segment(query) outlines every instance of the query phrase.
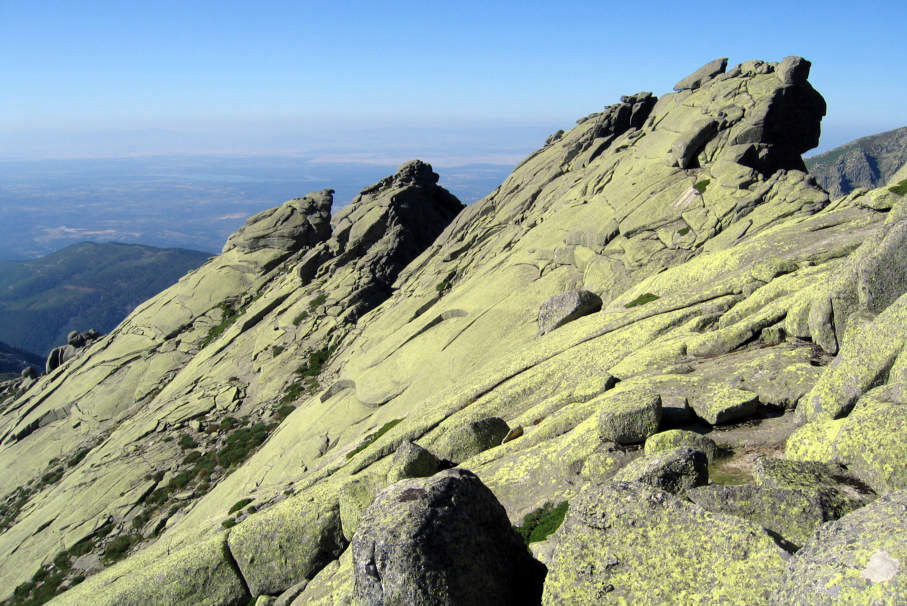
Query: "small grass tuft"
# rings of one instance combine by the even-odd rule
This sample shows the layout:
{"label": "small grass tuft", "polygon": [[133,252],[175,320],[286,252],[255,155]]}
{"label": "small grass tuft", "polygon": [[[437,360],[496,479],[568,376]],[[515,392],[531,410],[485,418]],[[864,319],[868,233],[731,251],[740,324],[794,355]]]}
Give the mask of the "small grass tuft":
{"label": "small grass tuft", "polygon": [[218,338],[239,316],[239,311],[233,308],[230,304],[224,303],[219,305],[222,312],[222,317],[219,323],[211,328],[206,336],[200,344],[200,348],[204,348]]}
{"label": "small grass tuft", "polygon": [[907,179],[901,181],[897,184],[889,188],[891,192],[902,196],[907,195]]}
{"label": "small grass tuft", "polygon": [[140,536],[136,534],[130,534],[128,535],[121,535],[115,538],[106,545],[103,554],[103,559],[105,563],[110,564],[124,558],[131,547],[140,540]]}
{"label": "small grass tuft", "polygon": [[295,409],[295,407],[289,404],[284,404],[275,410],[275,417],[278,422],[282,421],[292,413]]}
{"label": "small grass tuft", "polygon": [[456,276],[456,272],[450,272],[442,281],[437,284],[435,288],[438,293],[442,295],[446,293],[451,287],[453,278]]}
{"label": "small grass tuft", "polygon": [[248,505],[255,500],[252,498],[245,498],[235,503],[229,510],[227,514],[232,514],[242,509],[247,505]]}
{"label": "small grass tuft", "polygon": [[[286,349],[282,346],[281,346],[276,345],[272,346],[272,357],[277,357]],[[294,323],[295,325],[295,320]]]}
{"label": "small grass tuft", "polygon": [[308,306],[310,311],[314,311],[326,302],[328,297],[326,293],[321,293],[314,298],[314,299],[310,301]]}
{"label": "small grass tuft", "polygon": [[388,422],[375,432],[366,437],[360,445],[352,451],[346,454],[346,458],[350,459],[373,443],[379,438],[403,420],[402,418],[400,419],[396,419]]}
{"label": "small grass tuft", "polygon": [[706,189],[710,183],[710,179],[705,179],[695,183],[694,188],[698,193],[703,194]]}
{"label": "small grass tuft", "polygon": [[234,517],[231,517],[221,522],[223,527],[228,529],[233,527],[236,526],[237,522]]}
{"label": "small grass tuft", "polygon": [[521,525],[514,528],[527,545],[531,543],[543,541],[558,529],[565,518],[568,508],[568,501],[563,501],[558,504],[547,503],[542,507],[526,515],[523,519]]}
{"label": "small grass tuft", "polygon": [[688,226],[679,230],[678,234],[682,236],[685,235],[691,231],[691,228]]}
{"label": "small grass tuft", "polygon": [[192,449],[198,446],[197,442],[188,434],[181,434],[178,443],[182,450],[187,450]]}
{"label": "small grass tuft", "polygon": [[[309,316],[309,312],[307,310],[303,310],[303,311],[296,315],[292,321],[293,325],[297,327]],[[274,355],[277,356],[276,352]]]}
{"label": "small grass tuft", "polygon": [[656,300],[660,298],[659,296],[652,293],[644,293],[629,303],[625,305],[625,308],[630,308],[638,306],[643,305]]}

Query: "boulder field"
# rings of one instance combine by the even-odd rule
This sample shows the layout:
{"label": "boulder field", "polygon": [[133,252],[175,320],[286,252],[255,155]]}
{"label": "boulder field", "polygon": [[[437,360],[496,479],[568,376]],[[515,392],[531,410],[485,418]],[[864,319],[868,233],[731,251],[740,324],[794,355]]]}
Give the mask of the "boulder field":
{"label": "boulder field", "polygon": [[335,212],[331,189],[309,194],[252,217],[211,260],[136,310],[114,330],[88,343],[43,376],[0,383],[0,600],[5,604],[300,604],[904,603],[907,599],[907,283],[907,193],[895,183],[833,199],[806,172],[800,155],[817,144],[826,102],[808,83],[809,61],[791,56],[779,62],[708,63],[659,98],[647,92],[629,95],[552,136],[487,197],[467,207],[440,186],[432,166],[413,160]]}

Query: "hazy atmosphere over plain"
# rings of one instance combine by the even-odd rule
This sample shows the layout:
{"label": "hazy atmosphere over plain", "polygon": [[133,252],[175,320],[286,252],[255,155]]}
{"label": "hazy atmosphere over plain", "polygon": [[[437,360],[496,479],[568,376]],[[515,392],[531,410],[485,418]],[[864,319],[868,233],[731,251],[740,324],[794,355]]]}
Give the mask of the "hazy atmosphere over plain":
{"label": "hazy atmosphere over plain", "polygon": [[573,2],[546,3],[465,1],[454,3],[375,2],[154,2],[0,2],[0,50],[5,91],[0,100],[0,159],[161,154],[304,154],[328,160],[393,162],[418,155],[441,166],[490,161],[511,165],[537,146],[542,132],[571,125],[574,120],[637,90],[669,91],[677,74],[724,54],[732,64],[757,57],[772,60],[796,53],[812,60],[811,81],[829,102],[821,150],[853,138],[907,124],[903,78],[907,10],[903,2],[770,2],[719,9],[704,5]]}

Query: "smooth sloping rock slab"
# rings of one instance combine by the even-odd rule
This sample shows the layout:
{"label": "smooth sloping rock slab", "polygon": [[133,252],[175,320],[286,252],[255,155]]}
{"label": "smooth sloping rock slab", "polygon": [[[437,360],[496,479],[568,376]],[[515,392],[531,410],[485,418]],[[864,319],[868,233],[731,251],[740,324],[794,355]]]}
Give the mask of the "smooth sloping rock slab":
{"label": "smooth sloping rock slab", "polygon": [[566,520],[553,536],[557,544],[549,562],[542,603],[549,606],[562,605],[611,603],[678,604],[707,603],[766,603],[778,590],[785,568],[784,553],[764,530],[753,523],[730,516],[711,513],[693,503],[652,487],[637,483],[619,483],[605,486],[589,484],[571,501]]}
{"label": "smooth sloping rock slab", "polygon": [[670,450],[681,447],[691,448],[705,453],[709,461],[713,459],[717,450],[717,446],[713,440],[696,432],[686,430],[674,429],[652,435],[645,441],[644,454],[650,455],[663,451]]}
{"label": "smooth sloping rock slab", "polygon": [[907,491],[899,491],[887,495],[839,520],[825,524],[791,561],[782,589],[772,602],[777,604],[907,604]]}
{"label": "smooth sloping rock slab", "polygon": [[689,397],[689,403],[696,415],[712,425],[722,424],[745,419],[751,417],[756,411],[758,407],[758,397],[755,393],[712,382]]}
{"label": "smooth sloping rock slab", "polygon": [[542,335],[578,318],[600,310],[602,306],[602,300],[594,293],[584,290],[572,290],[554,296],[546,300],[539,309],[538,317],[539,335]]}
{"label": "smooth sloping rock slab", "polygon": [[339,505],[336,493],[325,490],[313,490],[281,502],[268,510],[252,516],[231,530],[228,540],[230,549],[253,595],[277,595],[304,579],[310,579],[329,562],[339,557],[346,545],[341,529]]}
{"label": "smooth sloping rock slab", "polygon": [[545,568],[532,558],[524,543],[512,528],[504,509],[487,487],[471,472],[461,469],[451,469],[427,478],[403,480],[382,491],[365,513],[352,543],[355,595],[363,604],[440,605],[526,604],[539,603]]}
{"label": "smooth sloping rock slab", "polygon": [[708,483],[708,459],[704,452],[685,447],[681,447],[670,450],[658,452],[638,458],[619,470],[614,476],[613,482],[632,481],[644,483],[669,492],[676,493]]}
{"label": "smooth sloping rock slab", "polygon": [[[147,565],[137,563],[131,559],[117,565],[115,576],[107,574],[92,578],[55,598],[53,604],[63,606],[81,606],[88,604],[95,606],[188,606],[196,605],[217,606],[236,606],[247,603],[250,597],[243,582],[232,564],[224,535],[220,534],[201,542],[182,548]],[[105,584],[112,577],[113,582]]]}
{"label": "smooth sloping rock slab", "polygon": [[826,512],[823,500],[817,491],[801,489],[786,489],[770,488],[752,485],[718,485],[714,484],[695,488],[686,492],[685,496],[709,511],[737,516],[754,522],[778,535],[797,548],[806,543],[818,526],[830,519],[834,519],[834,512]]}
{"label": "smooth sloping rock slab", "polygon": [[644,385],[630,389],[610,391],[589,402],[600,405],[598,416],[598,425],[600,440],[628,444],[643,442],[649,436],[657,432],[661,417],[661,399],[659,395]]}

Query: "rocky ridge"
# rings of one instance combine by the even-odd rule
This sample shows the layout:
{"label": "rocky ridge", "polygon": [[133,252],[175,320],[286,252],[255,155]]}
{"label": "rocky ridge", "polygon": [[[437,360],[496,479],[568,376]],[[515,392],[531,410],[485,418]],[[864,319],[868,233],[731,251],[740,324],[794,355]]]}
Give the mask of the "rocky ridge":
{"label": "rocky ridge", "polygon": [[[501,526],[435,496],[457,465],[471,499],[494,498],[547,570],[540,601],[555,604],[667,595],[750,603],[781,601],[808,585],[835,597],[828,570],[849,557],[848,597],[899,600],[906,554],[873,529],[903,525],[904,426],[907,197],[886,186],[831,200],[805,171],[799,154],[816,145],[825,103],[808,82],[809,62],[795,56],[776,63],[749,61],[727,71],[725,59],[707,65],[660,99],[646,92],[627,97],[552,137],[489,196],[461,211],[423,164],[413,163],[364,192],[323,230],[327,191],[258,217],[229,240],[224,253],[135,311],[120,327],[34,385],[0,415],[0,462],[10,471],[2,490],[20,503],[0,537],[2,587],[63,574],[54,591],[75,581],[61,566],[95,571],[74,555],[90,540],[89,555],[112,562],[114,543],[128,556],[55,598],[58,604],[244,603],[251,597],[293,604],[380,603],[390,594],[441,604],[455,595],[440,588],[420,594],[417,570],[439,570],[427,580],[454,573],[443,563],[391,571],[369,555],[399,549],[393,561],[422,562],[431,551],[417,541],[392,543],[393,533],[444,538],[443,518],[459,529],[482,523],[507,537]],[[396,507],[413,515],[406,528],[435,528],[423,535],[383,523]],[[830,547],[853,536],[866,548],[847,557]],[[55,483],[37,485],[49,461],[61,472]],[[779,524],[774,507],[795,511]],[[440,218],[423,233],[424,216]],[[77,447],[92,449],[72,463]],[[304,237],[283,225],[295,221]]]}

